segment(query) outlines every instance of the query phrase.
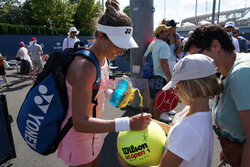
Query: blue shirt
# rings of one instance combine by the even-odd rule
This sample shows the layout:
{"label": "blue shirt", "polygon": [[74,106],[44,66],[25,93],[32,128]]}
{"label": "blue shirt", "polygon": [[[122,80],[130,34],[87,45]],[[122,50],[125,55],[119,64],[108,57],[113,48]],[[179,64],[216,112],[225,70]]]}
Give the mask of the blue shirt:
{"label": "blue shirt", "polygon": [[239,45],[240,51],[241,52],[243,52],[244,49],[248,49],[247,42],[245,38],[241,36],[238,36]]}
{"label": "blue shirt", "polygon": [[239,112],[246,110],[250,110],[250,54],[238,53],[235,62],[223,83],[224,85],[224,92],[220,95],[220,99],[217,107],[214,111],[213,114],[216,124],[219,128],[221,134],[231,140],[239,143],[243,143],[246,139],[246,135],[244,131],[243,126],[240,119]]}
{"label": "blue shirt", "polygon": [[[149,53],[150,48],[152,51],[153,49],[152,54],[154,70],[155,71],[154,74],[156,76],[160,76],[166,79],[167,81],[167,78],[162,70],[160,63],[160,59],[170,59],[171,55],[170,49],[168,45],[165,41],[158,39],[155,40],[155,41],[150,44],[146,51],[144,55],[146,57]],[[159,67],[157,70],[158,65]]]}

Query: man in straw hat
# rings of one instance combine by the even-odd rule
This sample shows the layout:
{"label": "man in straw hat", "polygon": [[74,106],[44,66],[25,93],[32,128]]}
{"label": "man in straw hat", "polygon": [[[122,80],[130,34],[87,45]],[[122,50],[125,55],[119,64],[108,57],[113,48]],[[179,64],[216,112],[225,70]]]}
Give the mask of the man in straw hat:
{"label": "man in straw hat", "polygon": [[[149,54],[149,52],[152,52],[153,65],[154,73],[153,72],[154,76],[155,77],[148,79],[149,88],[150,92],[150,97],[149,110],[155,119],[159,120],[161,114],[159,110],[158,112],[154,106],[154,99],[156,95],[167,82],[167,81],[171,79],[171,73],[170,73],[168,61],[171,55],[169,46],[166,42],[168,38],[169,35],[168,30],[172,27],[167,27],[166,25],[162,24],[156,28],[154,33],[156,37],[156,40],[149,45],[146,52],[145,53],[143,59],[143,63],[145,62],[146,58]],[[170,119],[166,119],[167,122]]]}
{"label": "man in straw hat", "polygon": [[79,41],[81,41],[75,36],[79,34],[79,31],[75,28],[77,27],[72,27],[69,29],[68,36],[68,37],[64,39],[63,43],[63,47],[62,51],[63,50],[67,48],[73,48],[75,43]]}

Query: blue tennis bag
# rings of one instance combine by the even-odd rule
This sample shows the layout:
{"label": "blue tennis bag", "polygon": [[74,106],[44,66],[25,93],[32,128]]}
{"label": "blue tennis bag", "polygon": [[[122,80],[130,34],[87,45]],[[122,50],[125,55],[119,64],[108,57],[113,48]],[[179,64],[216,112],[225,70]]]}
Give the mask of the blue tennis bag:
{"label": "blue tennis bag", "polygon": [[142,71],[142,76],[143,78],[148,79],[154,77],[153,63],[152,52],[149,52],[149,53],[146,58],[146,60],[143,66]]}
{"label": "blue tennis bag", "polygon": [[81,49],[67,49],[62,52],[54,52],[49,58],[46,64],[42,73],[38,75],[38,77],[32,88],[29,91],[22,105],[17,118],[17,124],[22,137],[29,147],[36,152],[43,155],[48,155],[56,151],[60,142],[70,129],[73,125],[72,121],[72,117],[68,119],[66,124],[61,130],[61,125],[65,118],[67,113],[68,107],[68,99],[66,83],[66,75],[69,65],[73,60],[76,55],[80,55],[85,57],[95,64],[97,71],[96,81],[93,85],[92,94],[92,104],[94,102],[93,117],[96,117],[96,112],[97,100],[94,100],[99,88],[101,79],[101,75],[99,63],[95,56],[91,52],[87,50]]}
{"label": "blue tennis bag", "polygon": [[150,79],[150,78],[154,77],[154,74],[160,66],[160,63],[158,66],[155,70],[154,72],[153,61],[153,57],[152,53],[155,47],[160,43],[163,43],[159,41],[157,42],[155,42],[154,45],[152,45],[150,46],[148,56],[147,54],[146,59],[143,66],[142,71],[142,77],[146,79]]}

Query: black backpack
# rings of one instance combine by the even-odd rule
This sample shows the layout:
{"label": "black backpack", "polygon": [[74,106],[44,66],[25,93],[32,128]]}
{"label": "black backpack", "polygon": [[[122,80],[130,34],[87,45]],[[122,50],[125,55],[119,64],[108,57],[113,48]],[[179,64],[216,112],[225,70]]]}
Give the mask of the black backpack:
{"label": "black backpack", "polygon": [[68,68],[70,64],[74,59],[76,55],[80,55],[85,57],[95,64],[97,71],[96,81],[93,85],[92,92],[92,103],[94,103],[93,113],[93,117],[96,117],[96,107],[98,103],[97,100],[94,99],[99,89],[101,80],[101,73],[99,63],[95,56],[89,51],[84,49],[74,47],[76,48],[68,48],[61,52],[56,52],[52,53],[46,63],[42,72],[38,76],[33,86],[29,91],[22,105],[17,118],[17,124],[20,132],[23,138],[29,147],[40,154],[44,155],[48,155],[56,151],[60,142],[70,129],[73,125],[72,121],[72,117],[68,119],[66,124],[61,130],[61,125],[65,118],[67,114],[68,106],[68,99],[66,83],[66,75]]}

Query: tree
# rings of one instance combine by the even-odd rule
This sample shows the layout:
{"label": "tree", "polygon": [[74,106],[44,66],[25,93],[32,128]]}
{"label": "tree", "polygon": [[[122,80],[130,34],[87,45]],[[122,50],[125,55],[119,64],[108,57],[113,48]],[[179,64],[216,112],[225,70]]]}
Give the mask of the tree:
{"label": "tree", "polygon": [[[10,1],[5,3],[2,1],[1,0],[1,4],[3,4],[0,8],[0,22],[4,23],[17,24],[22,24],[22,17],[21,12],[22,14],[22,9],[20,8],[19,4],[13,1]],[[11,2],[13,3],[10,3]]]}
{"label": "tree", "polygon": [[0,9],[3,5],[8,4],[15,4],[19,3],[18,0],[0,0]]}
{"label": "tree", "polygon": [[[55,3],[58,3],[57,7],[55,11],[55,13],[52,19],[53,19],[53,24],[58,28],[64,28],[72,26],[73,18],[74,13],[75,15],[75,5],[72,5],[70,1],[68,0],[63,1],[61,0],[54,0],[58,2]],[[63,3],[59,3],[59,1],[61,2]]]}
{"label": "tree", "polygon": [[32,14],[31,16],[34,21],[34,23],[32,24],[44,26],[45,25],[49,25],[49,19],[53,21],[52,25],[57,28],[64,28],[72,25],[73,20],[72,18],[75,11],[74,5],[72,4],[70,0],[31,0],[31,4],[30,5],[32,10]]}
{"label": "tree", "polygon": [[45,26],[49,27],[51,22],[52,27],[57,28],[67,28],[74,25],[78,28],[86,30],[86,32],[92,32],[96,18],[99,17],[102,11],[102,6],[100,1],[92,0],[22,0],[23,3],[21,3],[21,0],[0,0],[0,22],[14,24],[34,25],[41,26]]}
{"label": "tree", "polygon": [[79,0],[70,0],[71,4],[75,4],[73,5],[79,4]]}
{"label": "tree", "polygon": [[26,25],[35,25],[34,22],[35,22],[32,18],[32,16],[31,18],[33,12],[31,6],[31,0],[27,0],[23,3],[22,8],[22,14],[23,18],[22,16],[23,24]]}
{"label": "tree", "polygon": [[92,30],[94,26],[93,24],[95,21],[97,17],[99,17],[102,11],[102,6],[99,0],[95,4],[95,0],[80,0],[79,4],[77,6],[76,12],[74,16],[74,24],[77,28],[81,28],[89,30]]}
{"label": "tree", "polygon": [[125,13],[130,17],[130,6],[126,6],[123,11]]}

